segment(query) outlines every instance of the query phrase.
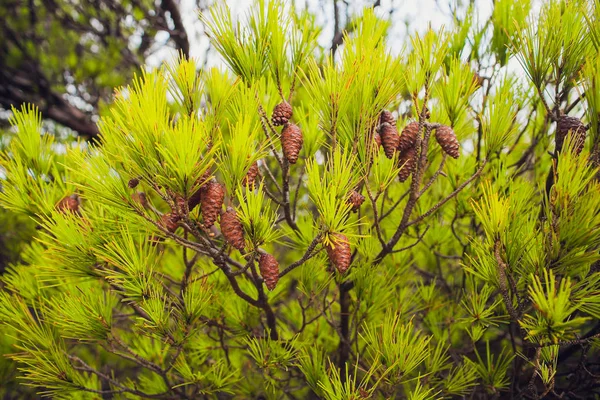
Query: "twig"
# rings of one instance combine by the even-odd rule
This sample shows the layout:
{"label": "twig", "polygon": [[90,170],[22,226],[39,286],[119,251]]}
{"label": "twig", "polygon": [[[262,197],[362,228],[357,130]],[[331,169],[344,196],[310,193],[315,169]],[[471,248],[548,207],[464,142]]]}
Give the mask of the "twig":
{"label": "twig", "polygon": [[455,191],[454,191],[444,199],[439,202],[426,212],[412,221],[408,222],[408,226],[418,223],[436,211],[447,202],[457,195],[459,193],[475,179],[480,175],[488,160],[484,160],[478,170],[468,179],[460,185],[459,185]]}
{"label": "twig", "polygon": [[421,235],[417,237],[417,240],[413,243],[409,245],[402,248],[390,251],[390,254],[401,252],[409,249],[412,248],[421,242],[424,236],[427,232],[430,226],[428,225],[425,229],[425,230]]}
{"label": "twig", "polygon": [[500,252],[501,243],[500,240],[496,240],[494,248],[494,253],[498,266],[499,283],[500,291],[504,301],[506,307],[512,319],[518,324],[519,320],[519,317],[513,305],[508,293],[506,271],[507,267],[501,257]]}
{"label": "twig", "polygon": [[286,268],[280,272],[279,277],[280,278],[284,276],[296,268],[303,264],[315,254],[311,254],[320,241],[321,236],[320,232],[313,240],[309,245],[307,249],[302,258],[295,262],[291,264]]}
{"label": "twig", "polygon": [[420,198],[431,186],[438,177],[442,171],[448,154],[444,153],[440,165],[436,171],[432,176],[428,182],[423,186],[422,190],[418,193],[418,197]]}

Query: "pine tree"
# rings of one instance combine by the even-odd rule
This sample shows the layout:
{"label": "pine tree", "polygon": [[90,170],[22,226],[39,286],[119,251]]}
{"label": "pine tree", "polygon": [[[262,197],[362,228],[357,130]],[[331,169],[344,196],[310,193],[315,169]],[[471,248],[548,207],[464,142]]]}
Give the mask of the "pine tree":
{"label": "pine tree", "polygon": [[[336,57],[317,44],[319,29],[313,17],[279,1],[257,1],[245,22],[233,23],[230,10],[220,3],[201,16],[213,43],[230,70],[202,70],[185,56],[155,71],[145,71],[120,92],[99,123],[100,144],[67,143],[59,152],[53,136],[43,131],[40,114],[33,106],[13,110],[14,135],[0,158],[4,176],[0,201],[4,208],[30,217],[38,227],[34,240],[2,277],[0,304],[4,382],[14,379],[51,398],[260,398],[387,399],[596,397],[600,330],[600,142],[598,116],[600,112],[600,11],[585,2],[550,1],[533,14],[522,0],[497,0],[488,23],[477,22],[470,6],[454,29],[415,34],[406,53],[392,56],[385,44],[390,24],[369,7],[353,20]],[[564,131],[564,115],[582,121]],[[508,66],[511,55],[523,73],[521,78]],[[289,104],[294,113],[282,112],[280,104]],[[293,138],[283,132],[293,126]]]}

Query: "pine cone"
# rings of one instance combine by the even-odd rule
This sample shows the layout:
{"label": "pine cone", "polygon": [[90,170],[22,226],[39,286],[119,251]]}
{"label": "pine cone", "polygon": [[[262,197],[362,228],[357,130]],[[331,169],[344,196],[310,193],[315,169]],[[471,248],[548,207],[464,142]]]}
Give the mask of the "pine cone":
{"label": "pine cone", "polygon": [[290,164],[294,164],[297,162],[300,151],[302,147],[303,141],[302,133],[299,127],[292,123],[287,123],[284,127],[281,134],[281,140],[282,144],[283,152],[286,158]]}
{"label": "pine cone", "polygon": [[375,143],[377,147],[377,149],[382,146],[382,142],[380,134],[378,132],[374,132],[373,136],[373,140]]}
{"label": "pine cone", "polygon": [[175,232],[178,227],[178,223],[180,219],[179,215],[172,213],[166,213],[161,216],[161,225],[165,228],[171,233]]}
{"label": "pine cone", "polygon": [[143,192],[136,192],[131,195],[133,201],[134,201],[140,204],[142,207],[147,208],[148,206],[148,202],[146,194]]}
{"label": "pine cone", "polygon": [[202,192],[206,187],[208,183],[211,176],[210,170],[207,170],[195,183],[201,186],[188,198],[188,210],[191,211],[201,202],[201,196]]}
{"label": "pine cone", "polygon": [[396,120],[391,112],[387,110],[382,111],[382,112],[380,116],[380,124],[387,123],[395,127],[396,125]]}
{"label": "pine cone", "polygon": [[414,146],[402,152],[401,151],[398,161],[398,166],[401,168],[398,174],[400,182],[405,182],[413,172],[417,162],[418,153],[416,148]]}
{"label": "pine cone", "polygon": [[445,152],[452,157],[456,159],[460,156],[459,149],[460,146],[455,134],[451,127],[444,125],[442,125],[436,129],[435,137],[437,141]]}
{"label": "pine cone", "polygon": [[340,233],[330,235],[334,243],[330,245],[326,246],[327,255],[331,264],[341,273],[343,273],[349,268],[351,260],[351,249],[348,240],[346,236]]}
{"label": "pine cone", "polygon": [[397,129],[393,126],[387,123],[380,124],[380,133],[382,145],[383,146],[386,157],[391,159],[398,146],[400,138]]}
{"label": "pine cone", "polygon": [[349,197],[348,196],[347,202],[348,204],[352,204],[352,208],[351,210],[356,213],[366,198],[356,190],[352,190]]}
{"label": "pine cone", "polygon": [[276,286],[279,278],[279,265],[275,257],[270,254],[266,253],[261,253],[259,260],[259,267],[260,273],[266,285],[269,290],[273,290]]}
{"label": "pine cone", "polygon": [[219,183],[213,180],[214,181],[209,181],[201,192],[201,201],[200,205],[205,227],[210,227],[214,225],[221,210],[223,204],[225,192],[223,186]]}
{"label": "pine cone", "polygon": [[561,152],[565,139],[570,132],[575,135],[572,141],[574,141],[574,146],[575,154],[580,154],[584,147],[586,136],[586,129],[584,124],[577,118],[563,115],[558,118],[555,142],[556,140],[556,152]]}
{"label": "pine cone", "polygon": [[189,214],[188,200],[183,196],[179,194],[175,193],[170,193],[171,199],[172,199],[174,203],[174,207],[172,207],[172,212],[181,216],[183,216]]}
{"label": "pine cone", "polygon": [[253,187],[257,176],[258,176],[259,170],[258,164],[259,163],[255,162],[250,167],[247,173],[243,179],[242,181],[242,185],[245,186]]}
{"label": "pine cone", "polygon": [[242,225],[240,222],[236,212],[232,207],[227,207],[227,210],[221,214],[220,224],[221,226],[221,231],[226,241],[230,244],[235,248],[239,250],[243,250],[245,246],[244,234]]}
{"label": "pine cone", "polygon": [[400,138],[398,147],[398,151],[403,152],[415,146],[415,144],[419,134],[419,123],[415,121],[408,124],[402,131]]}
{"label": "pine cone", "polygon": [[61,212],[71,212],[79,215],[79,209],[81,202],[80,198],[77,194],[73,194],[66,197],[59,201],[56,206],[56,209]]}
{"label": "pine cone", "polygon": [[132,189],[136,188],[138,186],[139,182],[139,178],[133,178],[128,181],[128,187]]}
{"label": "pine cone", "polygon": [[278,126],[287,124],[293,113],[292,106],[288,102],[284,101],[276,106],[273,111],[272,118],[271,118],[273,125]]}

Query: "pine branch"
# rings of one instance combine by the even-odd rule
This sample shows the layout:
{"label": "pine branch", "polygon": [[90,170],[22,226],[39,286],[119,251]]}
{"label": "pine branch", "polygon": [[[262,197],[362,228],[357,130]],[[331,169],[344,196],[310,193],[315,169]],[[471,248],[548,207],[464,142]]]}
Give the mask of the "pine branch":
{"label": "pine branch", "polygon": [[317,252],[313,253],[313,251],[320,242],[322,235],[319,233],[313,240],[309,245],[302,258],[295,262],[291,264],[286,268],[278,274],[280,279],[296,268],[302,265],[311,258],[315,256]]}

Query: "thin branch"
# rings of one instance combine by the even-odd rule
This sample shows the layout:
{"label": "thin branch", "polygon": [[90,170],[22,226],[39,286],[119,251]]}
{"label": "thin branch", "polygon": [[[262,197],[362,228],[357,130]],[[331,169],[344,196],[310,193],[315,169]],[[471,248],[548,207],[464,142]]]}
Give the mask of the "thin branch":
{"label": "thin branch", "polygon": [[500,253],[501,241],[497,240],[494,247],[494,253],[498,266],[499,287],[506,307],[512,319],[518,324],[519,318],[516,310],[515,310],[509,295],[508,292],[506,272],[507,267],[505,263],[502,259]]}
{"label": "thin branch", "polygon": [[318,234],[313,240],[308,247],[302,258],[295,262],[291,264],[286,268],[280,272],[279,277],[280,278],[284,276],[296,268],[300,266],[315,255],[317,253],[312,253],[313,251],[320,241],[321,237],[321,234]]}
{"label": "thin branch", "polygon": [[425,229],[425,230],[421,235],[417,236],[417,240],[413,243],[405,247],[399,249],[393,250],[389,253],[396,253],[404,251],[414,247],[415,246],[420,243],[425,235],[429,229],[430,226],[428,225]]}
{"label": "thin branch", "polygon": [[453,198],[459,193],[475,179],[480,175],[488,161],[484,160],[478,170],[468,179],[460,185],[459,185],[455,191],[454,191],[444,199],[439,202],[426,212],[412,221],[408,222],[408,226],[411,226],[421,221],[436,211],[447,202]]}

